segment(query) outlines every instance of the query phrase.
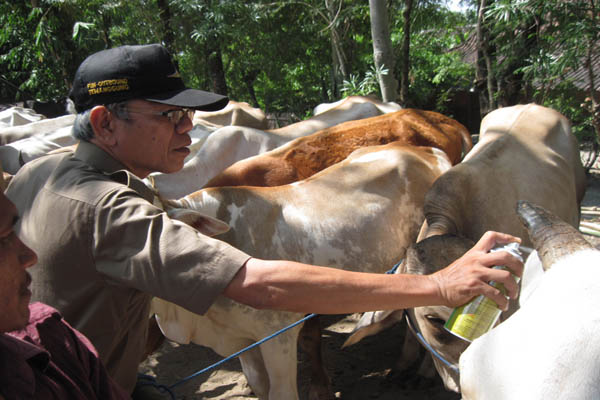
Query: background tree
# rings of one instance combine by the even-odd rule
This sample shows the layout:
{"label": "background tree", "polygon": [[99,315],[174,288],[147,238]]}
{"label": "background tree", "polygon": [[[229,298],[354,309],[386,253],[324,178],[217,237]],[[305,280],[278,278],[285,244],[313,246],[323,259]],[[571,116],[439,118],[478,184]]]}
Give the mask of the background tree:
{"label": "background tree", "polygon": [[[396,101],[398,95],[397,90],[398,84],[394,74],[395,59],[392,49],[391,37],[389,32],[388,21],[387,5],[385,0],[369,0],[370,14],[370,21],[373,45],[374,62],[376,70],[379,71],[378,76],[383,102]],[[412,3],[412,0],[407,0],[407,3]]]}
{"label": "background tree", "polygon": [[409,98],[409,83],[410,61],[410,44],[411,22],[413,4],[413,0],[404,0],[404,9],[402,13],[403,25],[403,38],[401,48],[402,69],[401,76],[400,102],[403,106],[407,106],[410,103]]}
{"label": "background tree", "polygon": [[[382,98],[397,95],[397,88],[387,95],[387,83],[382,94],[377,77],[387,68],[389,77],[401,77],[401,102],[408,106],[439,111],[466,123],[458,107],[466,107],[472,93],[482,93],[482,116],[495,107],[533,101],[555,108],[569,118],[579,139],[596,145],[600,123],[597,83],[600,60],[596,43],[600,27],[596,0],[463,0],[467,12],[451,12],[445,6],[445,0],[373,0],[371,5],[383,14],[371,13],[369,3],[349,0],[68,0],[0,1],[0,102],[7,103],[35,99],[47,101],[66,97],[75,69],[88,54],[102,49],[125,44],[164,43],[174,55],[182,76],[188,85],[225,94],[234,100],[246,101],[270,114],[306,118],[316,104],[337,100],[349,94],[374,95]],[[377,32],[386,25],[375,21],[386,12],[390,34],[376,34],[376,42],[387,43],[386,60],[375,60],[371,27]],[[479,53],[471,50],[471,45],[478,34]],[[469,126],[474,133],[479,126],[476,122]]]}
{"label": "background tree", "polygon": [[598,65],[599,55],[597,41],[600,31],[598,9],[594,0],[523,0],[519,1],[497,0],[485,8],[484,26],[489,30],[489,37],[487,41],[494,50],[491,76],[496,80],[496,90],[494,97],[500,105],[510,105],[518,102],[533,101],[559,110],[571,120],[574,131],[581,141],[590,142],[596,149],[600,133],[597,83]]}

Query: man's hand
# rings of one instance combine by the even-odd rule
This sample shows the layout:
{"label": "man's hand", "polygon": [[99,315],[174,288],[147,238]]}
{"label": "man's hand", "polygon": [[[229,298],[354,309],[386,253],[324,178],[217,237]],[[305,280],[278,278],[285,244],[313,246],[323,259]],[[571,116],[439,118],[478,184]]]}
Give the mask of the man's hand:
{"label": "man's hand", "polygon": [[[501,291],[488,284],[491,280],[504,284],[508,295],[512,300],[518,296],[518,285],[512,276],[511,272],[520,277],[523,271],[523,263],[506,251],[488,252],[494,247],[512,242],[520,242],[520,239],[511,235],[496,232],[488,231],[481,238],[474,247],[447,267],[435,273],[430,276],[438,286],[439,293],[445,305],[452,307],[462,306],[476,296],[482,294],[494,301],[500,309],[504,310],[508,309],[508,300]],[[511,271],[489,268],[493,266],[505,266]]]}

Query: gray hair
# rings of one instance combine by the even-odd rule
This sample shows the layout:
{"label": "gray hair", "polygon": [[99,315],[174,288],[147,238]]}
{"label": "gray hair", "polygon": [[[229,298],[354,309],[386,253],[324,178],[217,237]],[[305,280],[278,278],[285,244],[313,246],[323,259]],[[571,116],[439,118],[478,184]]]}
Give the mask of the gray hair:
{"label": "gray hair", "polygon": [[[72,135],[77,139],[89,142],[94,136],[94,132],[90,120],[91,108],[76,115],[72,129]],[[129,115],[127,111],[127,105],[128,101],[124,101],[122,102],[106,104],[105,107],[119,119],[129,119]]]}

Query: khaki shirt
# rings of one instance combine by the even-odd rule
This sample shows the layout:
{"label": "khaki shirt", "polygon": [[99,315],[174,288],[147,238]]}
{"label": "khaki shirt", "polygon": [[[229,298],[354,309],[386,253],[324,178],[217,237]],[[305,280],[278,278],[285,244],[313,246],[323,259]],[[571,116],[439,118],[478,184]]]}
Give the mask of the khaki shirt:
{"label": "khaki shirt", "polygon": [[64,153],[42,157],[26,164],[11,181],[6,194],[17,206],[21,219],[16,228],[21,239],[38,254],[38,265],[31,267],[33,300],[48,304],[60,311],[66,320],[91,340],[112,377],[127,390],[131,391],[135,384],[138,365],[143,355],[147,332],[151,296],[160,297],[202,315],[250,256],[223,242],[199,234],[193,228],[169,218],[163,211],[152,204],[153,194],[139,178],[124,169],[123,165],[93,144],[82,141],[75,153]]}

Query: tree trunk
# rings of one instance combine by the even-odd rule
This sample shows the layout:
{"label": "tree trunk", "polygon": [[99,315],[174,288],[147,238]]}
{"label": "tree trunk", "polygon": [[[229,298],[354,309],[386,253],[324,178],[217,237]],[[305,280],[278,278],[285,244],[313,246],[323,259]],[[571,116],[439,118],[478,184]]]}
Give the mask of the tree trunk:
{"label": "tree trunk", "polygon": [[386,4],[385,0],[369,0],[372,38],[373,44],[374,58],[375,66],[379,72],[383,67],[389,71],[386,75],[378,74],[378,78],[381,90],[383,101],[396,101],[398,83],[394,76],[394,60],[391,43],[391,39],[388,26],[388,17]]}
{"label": "tree trunk", "polygon": [[171,14],[168,2],[167,0],[157,0],[157,5],[159,10],[159,14],[163,30],[163,38],[164,44],[171,55],[175,54],[174,41],[175,36],[173,30],[171,26]]}
{"label": "tree trunk", "polygon": [[250,95],[253,107],[260,108],[259,104],[254,87],[254,83],[260,72],[258,69],[246,70],[243,76],[243,80],[246,86],[247,91]]}
{"label": "tree trunk", "polygon": [[[215,93],[227,96],[228,92],[225,75],[223,60],[220,45],[221,41],[218,30],[214,25],[209,28],[209,37],[204,44],[204,53],[208,71],[207,74],[210,80],[210,86],[209,90]],[[207,10],[210,10],[212,6],[212,0],[203,0]]]}
{"label": "tree trunk", "polygon": [[[588,39],[586,53],[586,66],[590,85],[589,87],[589,91],[592,107],[591,111],[592,113],[592,122],[598,143],[600,143],[600,104],[595,86],[596,82],[594,71],[594,67],[592,63],[592,59],[595,43],[593,40]],[[597,13],[594,0],[589,0],[591,13],[593,19],[598,19],[598,13]]]}
{"label": "tree trunk", "polygon": [[215,40],[212,46],[207,45],[206,58],[208,62],[208,66],[211,82],[211,86],[210,90],[215,93],[227,96],[228,91],[226,82],[221,50],[218,45],[219,41]]}
{"label": "tree trunk", "polygon": [[409,105],[408,91],[409,87],[410,56],[410,43],[411,17],[413,4],[413,0],[405,0],[403,15],[404,22],[403,27],[404,32],[401,52],[402,56],[401,88],[400,93],[400,104],[404,107]]}
{"label": "tree trunk", "polygon": [[343,44],[336,26],[337,26],[336,21],[339,11],[343,4],[343,0],[340,0],[337,6],[335,0],[326,0],[325,3],[328,11],[329,19],[329,28],[331,40],[332,56],[332,89],[331,91],[334,99],[338,98],[340,94],[340,88],[344,80],[350,78],[347,69],[347,58],[343,49]]}
{"label": "tree trunk", "polygon": [[476,73],[476,86],[480,91],[480,109],[482,114],[486,114],[496,108],[494,96],[494,78],[492,62],[489,50],[488,39],[484,22],[484,15],[487,4],[487,0],[481,0],[479,5],[477,25],[477,39],[478,59]]}

